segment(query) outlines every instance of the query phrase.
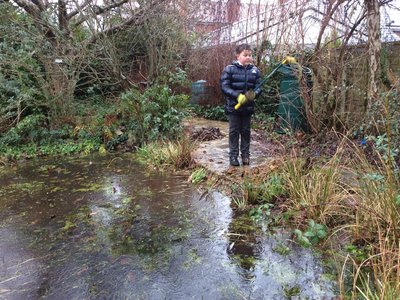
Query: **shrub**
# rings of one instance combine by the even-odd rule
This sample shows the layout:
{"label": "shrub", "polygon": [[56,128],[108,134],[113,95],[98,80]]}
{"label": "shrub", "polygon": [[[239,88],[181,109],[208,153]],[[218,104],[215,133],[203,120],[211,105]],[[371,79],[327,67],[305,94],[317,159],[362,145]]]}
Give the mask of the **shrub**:
{"label": "shrub", "polygon": [[142,95],[138,90],[133,89],[121,95],[121,112],[127,123],[128,130],[135,145],[142,145],[149,142],[153,142],[158,140],[169,139],[173,140],[179,137],[183,131],[182,119],[186,116],[185,108],[187,107],[188,100],[188,96],[183,94],[178,95],[174,95],[169,87],[165,85],[156,84],[148,88]]}
{"label": "shrub", "polygon": [[217,106],[206,105],[204,106],[194,104],[190,106],[191,111],[197,116],[202,117],[206,119],[222,121],[227,121],[227,117],[225,113],[225,108],[223,105]]}

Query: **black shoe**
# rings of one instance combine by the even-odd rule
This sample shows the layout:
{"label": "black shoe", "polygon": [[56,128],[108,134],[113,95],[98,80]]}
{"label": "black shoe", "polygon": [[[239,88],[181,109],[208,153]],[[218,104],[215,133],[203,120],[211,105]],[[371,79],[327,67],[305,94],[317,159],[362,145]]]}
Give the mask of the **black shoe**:
{"label": "black shoe", "polygon": [[230,157],[230,165],[233,166],[238,166],[240,165],[239,161],[237,157]]}
{"label": "black shoe", "polygon": [[249,157],[242,157],[242,164],[245,165],[249,165],[250,164],[250,160]]}

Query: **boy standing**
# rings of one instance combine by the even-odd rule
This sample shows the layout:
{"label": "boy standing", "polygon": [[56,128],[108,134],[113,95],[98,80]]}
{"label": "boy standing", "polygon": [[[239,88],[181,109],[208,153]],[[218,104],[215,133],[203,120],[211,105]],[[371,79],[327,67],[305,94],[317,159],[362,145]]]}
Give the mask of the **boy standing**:
{"label": "boy standing", "polygon": [[[236,47],[235,51],[236,57],[236,61],[224,68],[221,77],[221,88],[226,100],[225,111],[228,117],[229,123],[229,161],[231,166],[239,166],[240,164],[238,159],[239,147],[243,165],[249,165],[250,161],[250,134],[251,116],[254,112],[254,98],[259,95],[262,90],[258,87],[255,91],[254,88],[260,83],[260,72],[258,68],[253,65],[252,51],[250,45],[246,44],[241,44]],[[240,140],[240,147],[239,146],[239,138]]]}

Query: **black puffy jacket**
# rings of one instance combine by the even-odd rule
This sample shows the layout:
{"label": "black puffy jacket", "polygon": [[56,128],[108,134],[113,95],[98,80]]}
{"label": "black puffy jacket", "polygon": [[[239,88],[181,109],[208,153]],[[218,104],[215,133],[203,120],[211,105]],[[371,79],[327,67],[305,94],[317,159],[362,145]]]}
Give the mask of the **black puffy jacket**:
{"label": "black puffy jacket", "polygon": [[[247,91],[255,88],[257,84],[261,81],[260,76],[260,72],[258,68],[253,65],[242,66],[239,62],[236,61],[231,64],[225,67],[222,73],[220,82],[221,84],[221,88],[226,100],[225,110],[227,114],[254,114],[254,101],[249,101],[243,105],[237,110],[234,109],[234,107],[237,103],[237,98],[241,92],[243,94]],[[255,92],[257,97],[260,94],[261,90],[258,88]]]}

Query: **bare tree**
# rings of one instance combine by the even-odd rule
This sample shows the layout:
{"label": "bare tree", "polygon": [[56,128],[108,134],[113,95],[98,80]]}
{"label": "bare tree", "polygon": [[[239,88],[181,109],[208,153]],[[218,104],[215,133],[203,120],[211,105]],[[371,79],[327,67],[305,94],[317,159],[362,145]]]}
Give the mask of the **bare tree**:
{"label": "bare tree", "polygon": [[[140,5],[136,2],[129,2],[129,0],[104,1],[88,0],[81,1],[75,0],[59,0],[55,1],[43,0],[12,0],[11,3],[23,14],[29,17],[34,29],[30,32],[34,38],[37,48],[35,55],[44,68],[44,75],[47,86],[44,90],[46,91],[51,113],[54,117],[67,114],[70,110],[77,82],[82,71],[88,68],[88,61],[98,54],[93,51],[93,45],[97,42],[102,50],[104,56],[112,55],[105,38],[113,35],[130,27],[139,25],[152,16],[152,11],[165,2],[166,0],[141,1]],[[117,67],[112,67],[122,80],[128,77],[120,73]]]}

